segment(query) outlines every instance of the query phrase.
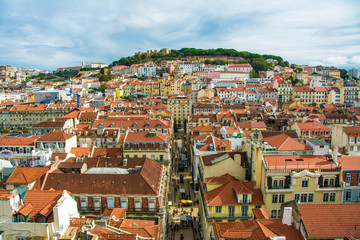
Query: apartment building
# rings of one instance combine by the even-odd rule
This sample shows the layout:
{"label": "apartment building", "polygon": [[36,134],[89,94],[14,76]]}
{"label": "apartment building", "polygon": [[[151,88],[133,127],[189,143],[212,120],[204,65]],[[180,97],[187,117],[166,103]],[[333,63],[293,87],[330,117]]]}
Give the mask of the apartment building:
{"label": "apartment building", "polygon": [[192,101],[186,95],[182,94],[176,96],[168,98],[168,110],[172,112],[172,118],[176,123],[177,124],[182,126],[184,122],[185,118],[187,121],[188,117],[192,114]]}

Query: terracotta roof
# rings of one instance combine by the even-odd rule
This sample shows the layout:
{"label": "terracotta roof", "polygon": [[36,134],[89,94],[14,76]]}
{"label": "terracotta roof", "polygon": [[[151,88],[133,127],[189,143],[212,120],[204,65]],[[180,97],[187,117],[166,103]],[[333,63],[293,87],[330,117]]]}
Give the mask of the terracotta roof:
{"label": "terracotta roof", "polygon": [[94,174],[52,173],[48,174],[43,185],[43,189],[47,189],[68,190],[75,194],[91,194],[114,195],[158,195],[160,190],[160,186],[162,171],[163,169],[161,164],[155,161],[148,159],[146,159],[140,170],[133,173],[125,174]]}
{"label": "terracotta roof", "polygon": [[309,150],[313,149],[309,147],[304,144],[297,141],[287,135],[283,134],[279,134],[281,135],[271,136],[273,137],[264,138],[263,141],[268,143],[269,145],[274,147],[279,151],[285,151],[304,150]]}
{"label": "terracotta roof", "polygon": [[254,208],[252,209],[254,216],[254,218],[257,219],[270,219],[265,209],[263,208]]}
{"label": "terracotta roof", "polygon": [[137,143],[142,142],[166,142],[167,140],[167,139],[166,135],[157,132],[155,137],[154,135],[153,137],[150,133],[146,132],[133,132],[129,131],[126,136],[124,140],[124,142],[133,142]]}
{"label": "terracotta roof", "polygon": [[72,135],[64,132],[60,130],[54,130],[53,132],[49,132],[45,134],[36,141],[65,141],[73,137],[75,137],[75,135]]}
{"label": "terracotta roof", "polygon": [[248,161],[246,152],[232,151],[233,152],[226,151],[228,152],[222,152],[213,154],[205,155],[201,156],[202,162],[203,162],[205,166],[210,166],[214,164],[212,161],[217,158],[227,155],[234,160],[234,155],[236,154],[240,154],[241,156],[241,166],[245,167],[248,165]]}
{"label": "terracotta roof", "polygon": [[[57,203],[57,201],[61,198],[63,191],[58,191],[50,190],[46,191],[38,190],[28,190],[25,195],[24,200],[23,198],[24,205],[16,212],[13,214],[20,213],[25,216],[29,215],[27,222],[32,222],[36,221],[35,217],[39,214],[44,215],[42,216],[48,217],[52,212],[53,208]],[[49,222],[54,219],[49,219],[48,222]]]}
{"label": "terracotta roof", "polygon": [[160,229],[160,225],[156,225],[155,221],[146,220],[128,219],[124,219],[121,223],[119,227],[121,230],[132,233],[133,234],[137,234],[141,237],[149,238],[153,238],[157,239],[157,236]]}
{"label": "terracotta roof", "polygon": [[123,149],[121,148],[94,148],[92,155],[92,157],[96,157],[95,158],[104,156],[105,157],[117,157],[122,155],[123,153]]}
{"label": "terracotta roof", "polygon": [[227,173],[228,174],[225,174],[221,176],[205,178],[205,183],[208,184],[213,184],[218,185],[218,184],[222,185],[230,181],[236,181],[237,179],[231,175]]}
{"label": "terracotta roof", "polygon": [[336,165],[333,161],[329,161],[329,158],[325,156],[298,155],[274,155],[272,156],[263,156],[266,169],[269,170],[276,170],[289,169],[293,170],[312,169],[337,169]]}
{"label": "terracotta roof", "polygon": [[340,204],[333,203],[329,204],[299,204],[298,208],[300,212],[308,234],[310,239],[328,239],[343,238],[346,236],[352,236],[356,238],[360,238],[360,231],[356,230],[360,222],[360,203],[342,203]]}
{"label": "terracotta roof", "polygon": [[71,147],[70,153],[74,154],[77,157],[84,157],[85,155],[90,156],[91,154],[92,148],[90,147],[73,147],[72,149]]}
{"label": "terracotta roof", "polygon": [[39,179],[46,174],[46,172],[51,168],[48,166],[46,167],[16,167],[15,169],[10,176],[6,183],[6,184],[17,185],[22,185],[29,184]]}
{"label": "terracotta roof", "polygon": [[213,223],[215,234],[217,240],[222,239],[232,239],[236,240],[243,239],[259,240],[268,239],[267,237],[285,236],[287,240],[297,240],[302,239],[301,233],[292,226],[284,225],[280,219],[255,219],[255,220],[235,222],[217,222]]}
{"label": "terracotta roof", "polygon": [[95,120],[97,118],[98,114],[98,112],[81,112],[78,118],[81,119],[90,119]]}
{"label": "terracotta roof", "polygon": [[298,122],[294,123],[297,124],[301,132],[302,131],[326,131],[330,132],[331,130],[330,128],[324,125],[319,122],[315,121],[310,121],[312,122],[308,122],[302,123]]}
{"label": "terracotta roof", "polygon": [[92,234],[97,235],[99,240],[135,240],[139,238],[135,235],[137,234],[131,234],[124,232],[120,233],[119,231],[115,231],[108,228],[100,227],[102,226],[95,225],[93,229],[87,230]]}
{"label": "terracotta roof", "polygon": [[34,126],[31,127],[33,128],[63,128],[65,124],[65,121],[43,121],[39,123],[34,125]]}
{"label": "terracotta roof", "polygon": [[14,137],[7,135],[0,137],[0,146],[34,146],[34,144],[35,140],[39,139],[42,135],[37,135],[26,137],[21,136],[23,135],[16,136],[12,136]]}
{"label": "terracotta roof", "polygon": [[345,126],[344,125],[343,130],[347,136],[360,136],[360,126]]}
{"label": "terracotta roof", "polygon": [[235,125],[240,128],[266,128],[266,126],[264,122],[248,121],[242,121],[238,122],[235,122]]}
{"label": "terracotta roof", "polygon": [[122,220],[126,214],[126,208],[105,208],[102,215],[104,218],[104,216],[109,217],[109,219],[116,222]]}
{"label": "terracotta roof", "polygon": [[213,190],[204,192],[206,202],[208,206],[227,206],[242,205],[238,201],[235,193],[240,194],[252,194],[252,200],[250,204],[255,205],[264,205],[262,193],[260,189],[254,190],[254,182],[235,181],[231,180],[225,184]]}
{"label": "terracotta roof", "polygon": [[338,157],[337,162],[338,160],[339,165],[341,165],[343,171],[352,170],[360,170],[360,156],[345,156],[341,157]]}

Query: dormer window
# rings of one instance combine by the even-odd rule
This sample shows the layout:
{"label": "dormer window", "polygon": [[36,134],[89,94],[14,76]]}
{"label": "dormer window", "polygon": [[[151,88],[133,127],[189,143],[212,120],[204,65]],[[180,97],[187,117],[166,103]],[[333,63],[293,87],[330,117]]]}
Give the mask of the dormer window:
{"label": "dormer window", "polygon": [[249,195],[246,194],[242,195],[242,203],[248,203],[248,196]]}
{"label": "dormer window", "polygon": [[114,123],[111,123],[109,127],[114,127]]}

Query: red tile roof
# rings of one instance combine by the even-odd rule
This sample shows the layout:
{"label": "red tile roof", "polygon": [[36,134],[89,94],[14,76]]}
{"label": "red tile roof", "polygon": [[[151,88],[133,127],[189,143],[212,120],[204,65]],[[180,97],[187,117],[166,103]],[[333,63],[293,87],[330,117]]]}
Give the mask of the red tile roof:
{"label": "red tile roof", "polygon": [[268,143],[271,147],[272,146],[276,148],[276,150],[283,151],[305,150],[309,150],[313,149],[297,141],[289,136],[285,134],[279,134],[281,135],[271,136],[273,137],[264,138],[263,141]]}
{"label": "red tile roof", "polygon": [[331,204],[299,204],[298,208],[300,212],[308,234],[310,239],[328,239],[343,238],[346,236],[352,236],[356,238],[360,238],[360,230],[357,230],[360,222],[360,203],[345,203],[337,204],[335,203]]}
{"label": "red tile roof", "polygon": [[65,141],[75,136],[64,132],[60,130],[54,130],[53,132],[49,132],[45,134],[36,141]]}
{"label": "red tile roof", "polygon": [[352,137],[356,136],[360,136],[360,126],[345,126],[344,125],[343,130],[347,136],[352,136]]}
{"label": "red tile roof", "polygon": [[157,132],[155,136],[152,136],[150,133],[146,132],[133,132],[129,131],[126,136],[124,140],[124,142],[129,142],[127,143],[134,142],[136,143],[147,142],[153,143],[158,142],[166,142],[167,140],[167,139],[166,135]]}
{"label": "red tile roof", "polygon": [[236,194],[252,194],[252,200],[250,204],[255,205],[264,205],[262,193],[260,189],[254,189],[254,183],[252,182],[236,181],[232,180],[217,188],[210,191],[204,192],[206,202],[208,206],[230,206],[241,205],[237,199]]}
{"label": "red tile roof", "polygon": [[46,174],[46,172],[51,168],[49,167],[16,167],[15,169],[10,176],[6,183],[6,184],[17,185],[23,185],[31,183],[39,179]]}
{"label": "red tile roof", "polygon": [[[39,214],[44,215],[42,216],[48,217],[52,212],[53,208],[57,203],[57,201],[61,198],[63,191],[58,191],[50,190],[46,191],[38,190],[28,190],[23,200],[24,204],[18,211],[13,214],[20,213],[25,216],[29,215],[27,222],[32,222],[36,221],[35,217]],[[49,219],[49,221],[53,220],[54,219]]]}
{"label": "red tile roof", "polygon": [[325,156],[298,155],[297,155],[275,155],[271,156],[263,156],[264,160],[265,166],[267,170],[280,170],[285,169],[292,170],[315,169],[338,169],[337,165],[333,161],[329,161],[329,158]]}
{"label": "red tile roof", "polygon": [[34,144],[35,140],[39,139],[42,135],[38,135],[27,137],[17,136],[11,137],[7,135],[8,136],[4,136],[0,137],[0,146],[34,146]]}
{"label": "red tile roof", "polygon": [[338,157],[337,162],[338,160],[339,165],[341,165],[343,171],[360,170],[360,156],[344,156],[342,157]]}

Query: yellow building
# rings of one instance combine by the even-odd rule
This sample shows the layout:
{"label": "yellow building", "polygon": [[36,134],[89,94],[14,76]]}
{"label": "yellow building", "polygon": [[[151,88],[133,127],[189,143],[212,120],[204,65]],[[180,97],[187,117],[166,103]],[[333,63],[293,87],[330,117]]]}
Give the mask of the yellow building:
{"label": "yellow building", "polygon": [[137,132],[127,131],[122,144],[123,150],[123,156],[127,158],[128,157],[140,157],[149,158],[161,162],[170,162],[170,150],[171,148],[169,139],[166,135],[158,132]]}
{"label": "yellow building", "polygon": [[271,218],[280,218],[280,208],[282,203],[293,200],[300,204],[303,203],[341,203],[342,193],[342,184],[340,180],[341,172],[341,168],[329,158],[325,156],[297,155],[276,155],[272,156],[263,156],[261,183],[261,189],[263,193],[266,210]]}
{"label": "yellow building", "polygon": [[188,118],[192,113],[192,101],[186,95],[182,94],[175,97],[169,98],[168,101],[168,110],[172,112],[173,113],[172,117],[178,125],[182,125],[185,119],[189,119]]}
{"label": "yellow building", "polygon": [[254,183],[252,182],[239,181],[228,173],[222,176],[209,178],[205,179],[205,192],[201,195],[200,208],[199,212],[200,214],[204,239],[209,239],[211,231],[213,233],[212,224],[214,222],[225,222],[249,220],[253,218],[253,208],[260,208],[264,207],[261,190],[254,188]]}
{"label": "yellow building", "polygon": [[291,82],[285,82],[281,80],[276,80],[278,81],[274,81],[273,86],[278,92],[278,98],[280,103],[285,103],[291,101],[292,97],[292,92],[293,90]]}
{"label": "yellow building", "polygon": [[308,104],[315,103],[317,104],[328,103],[328,98],[329,90],[325,87],[318,87],[312,88],[309,86],[296,86],[294,87],[293,88],[293,94],[292,99],[295,101],[300,101],[301,103]]}

